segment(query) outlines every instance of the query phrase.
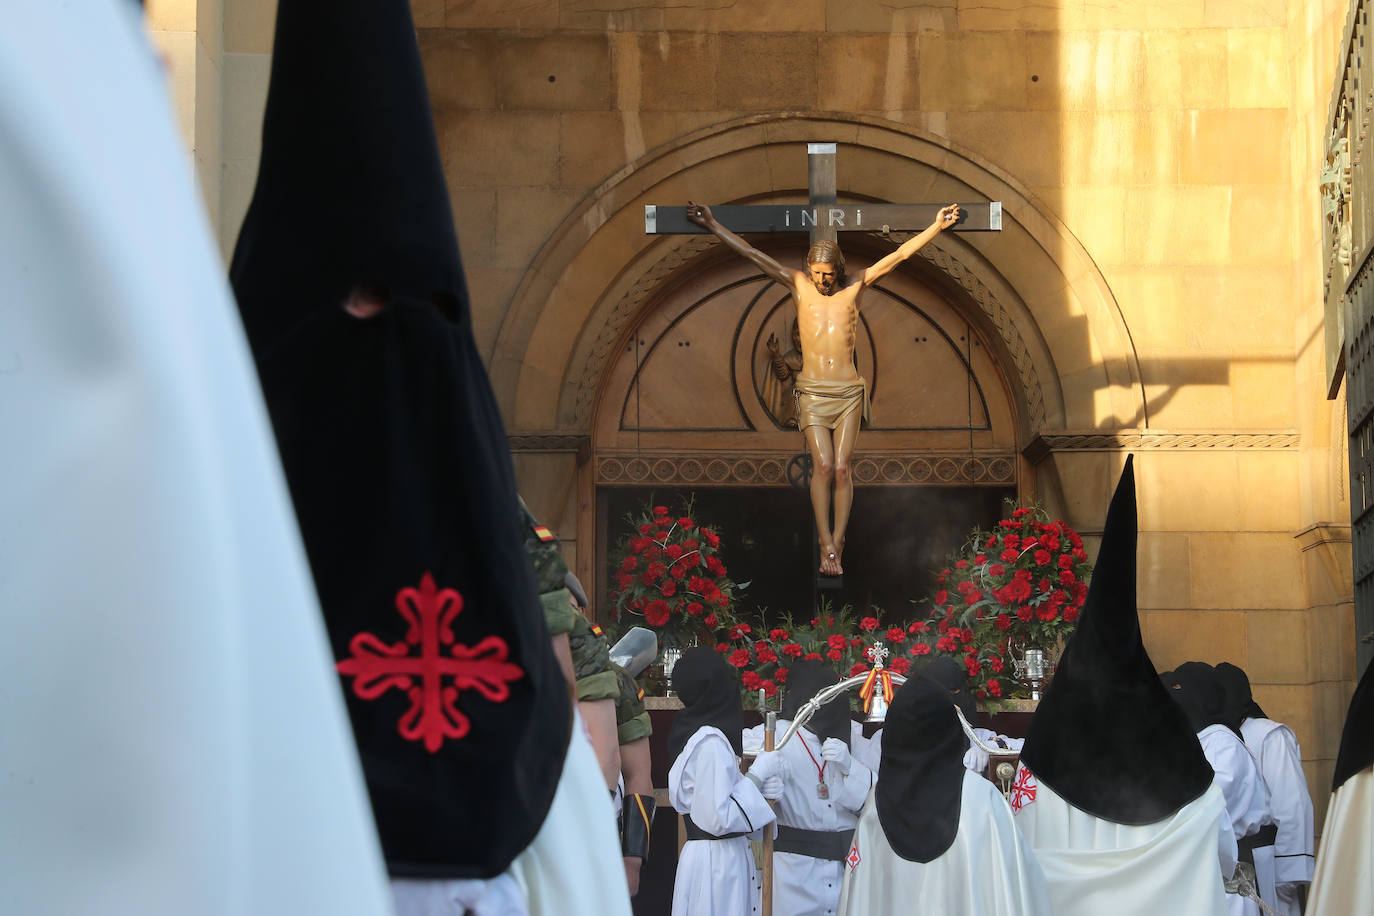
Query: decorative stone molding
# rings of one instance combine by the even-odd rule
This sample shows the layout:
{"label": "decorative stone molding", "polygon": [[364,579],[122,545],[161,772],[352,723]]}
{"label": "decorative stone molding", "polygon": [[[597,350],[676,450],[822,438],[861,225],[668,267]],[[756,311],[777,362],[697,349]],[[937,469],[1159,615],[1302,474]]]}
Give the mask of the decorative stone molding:
{"label": "decorative stone molding", "polygon": [[1051,453],[1064,451],[1216,450],[1289,450],[1298,448],[1301,436],[1295,431],[1265,432],[1199,432],[1177,433],[1149,430],[1117,430],[1085,432],[1069,431],[1039,433],[1024,450],[1025,457],[1036,465]]}
{"label": "decorative stone molding", "polygon": [[577,452],[590,448],[590,437],[585,435],[573,435],[554,433],[546,434],[513,434],[508,437],[509,447],[512,452]]}
{"label": "decorative stone molding", "polygon": [[[643,452],[600,454],[597,458],[597,484],[611,486],[672,485],[737,486],[789,486],[789,466],[798,455],[786,452],[742,454],[737,453],[667,454]],[[865,454],[853,460],[851,470],[855,483],[868,486],[1016,486],[1016,455],[1009,452],[970,454]]]}

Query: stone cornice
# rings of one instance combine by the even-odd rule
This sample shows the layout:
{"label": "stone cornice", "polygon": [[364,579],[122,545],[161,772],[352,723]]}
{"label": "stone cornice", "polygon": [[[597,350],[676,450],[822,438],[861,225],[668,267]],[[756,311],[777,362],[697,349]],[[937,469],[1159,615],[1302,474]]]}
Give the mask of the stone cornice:
{"label": "stone cornice", "polygon": [[[597,454],[597,484],[615,486],[672,485],[735,486],[789,486],[789,476],[798,477],[797,452],[702,453],[701,454],[641,452],[605,453]],[[1010,452],[966,454],[865,453],[853,458],[851,470],[855,483],[864,486],[1016,486],[1016,455]]]}
{"label": "stone cornice", "polygon": [[1201,431],[1173,432],[1161,430],[1128,429],[1040,432],[1022,452],[1032,464],[1038,464],[1052,453],[1073,451],[1228,450],[1296,450],[1300,443],[1300,434],[1295,430],[1265,431]]}
{"label": "stone cornice", "polygon": [[513,452],[527,453],[534,452],[581,452],[590,449],[590,436],[552,432],[548,433],[518,433],[508,435],[509,448]]}

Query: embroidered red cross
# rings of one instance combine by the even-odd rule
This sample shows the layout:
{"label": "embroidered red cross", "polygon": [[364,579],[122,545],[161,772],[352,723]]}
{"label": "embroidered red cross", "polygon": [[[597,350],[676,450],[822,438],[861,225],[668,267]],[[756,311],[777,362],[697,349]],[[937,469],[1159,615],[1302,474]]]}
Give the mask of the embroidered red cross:
{"label": "embroidered red cross", "polygon": [[850,869],[856,868],[860,863],[861,859],[858,847],[857,839],[855,839],[851,845],[851,849],[845,860]]}
{"label": "embroidered red cross", "polygon": [[[456,644],[451,624],[463,608],[463,598],[455,589],[438,589],[430,573],[424,574],[418,588],[403,587],[395,597],[396,609],[410,626],[402,641],[389,645],[367,631],[356,634],[349,643],[352,656],[336,663],[339,673],[354,676],[353,691],[361,700],[374,700],[393,687],[405,690],[412,704],[398,721],[398,731],[406,740],[422,741],[429,752],[436,753],[446,738],[461,739],[470,731],[470,719],[455,706],[461,689],[474,688],[491,702],[502,702],[510,698],[508,683],[524,676],[521,667],[507,661],[508,646],[504,639],[494,635],[485,637],[472,647]],[[447,676],[453,679],[451,685],[442,683]],[[452,645],[445,657],[442,648]]]}
{"label": "embroidered red cross", "polygon": [[1019,768],[1011,790],[1010,805],[1014,812],[1019,812],[1023,806],[1035,801],[1038,785],[1032,773],[1023,766]]}

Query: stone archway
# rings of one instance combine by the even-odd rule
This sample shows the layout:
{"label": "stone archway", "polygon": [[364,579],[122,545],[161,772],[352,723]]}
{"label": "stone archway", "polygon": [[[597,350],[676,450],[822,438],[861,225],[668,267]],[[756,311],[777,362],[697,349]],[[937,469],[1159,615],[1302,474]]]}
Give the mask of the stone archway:
{"label": "stone archway", "polygon": [[[1127,327],[1101,273],[1072,234],[1009,175],[941,139],[907,126],[862,117],[781,115],[745,118],[697,131],[643,156],[606,181],[559,227],[523,277],[498,335],[490,366],[493,385],[514,440],[578,453],[577,543],[596,539],[590,509],[595,473],[590,450],[597,404],[605,393],[613,356],[634,326],[715,244],[706,237],[653,237],[643,234],[643,206],[696,199],[720,203],[794,201],[806,195],[806,141],[833,140],[839,145],[839,196],[860,201],[990,199],[1003,201],[1004,227],[1000,233],[944,235],[926,249],[917,273],[963,305],[1002,368],[1014,417],[1014,449],[1018,452],[1047,431],[1146,428],[1148,419],[1139,368]],[[578,570],[591,573],[592,557],[578,556]]]}

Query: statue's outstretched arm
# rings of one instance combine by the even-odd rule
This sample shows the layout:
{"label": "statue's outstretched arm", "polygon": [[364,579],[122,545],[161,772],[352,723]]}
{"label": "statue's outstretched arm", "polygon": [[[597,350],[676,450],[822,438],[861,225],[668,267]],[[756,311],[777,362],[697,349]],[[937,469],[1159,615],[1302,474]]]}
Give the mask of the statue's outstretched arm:
{"label": "statue's outstretched arm", "polygon": [[957,222],[960,212],[957,204],[952,204],[939,210],[931,225],[914,237],[906,241],[893,252],[881,259],[865,270],[861,279],[864,285],[872,285],[892,271],[901,263],[913,255],[942,231]]}
{"label": "statue's outstretched arm", "polygon": [[711,213],[710,208],[704,205],[697,205],[689,202],[686,213],[689,220],[709,230],[730,248],[756,265],[769,277],[779,282],[790,286],[795,284],[799,271],[784,267],[775,260],[747,243],[739,236],[719,223]]}

